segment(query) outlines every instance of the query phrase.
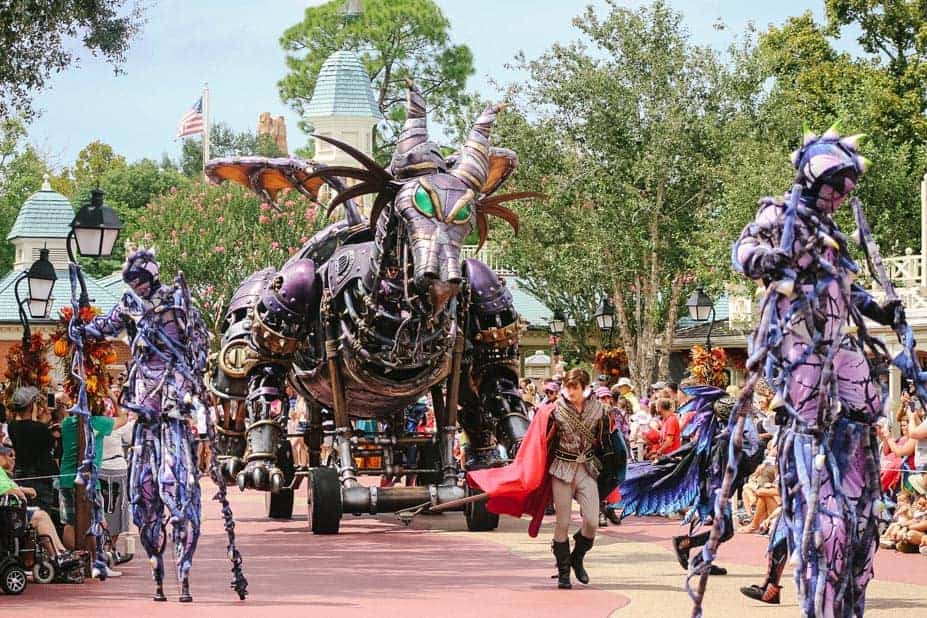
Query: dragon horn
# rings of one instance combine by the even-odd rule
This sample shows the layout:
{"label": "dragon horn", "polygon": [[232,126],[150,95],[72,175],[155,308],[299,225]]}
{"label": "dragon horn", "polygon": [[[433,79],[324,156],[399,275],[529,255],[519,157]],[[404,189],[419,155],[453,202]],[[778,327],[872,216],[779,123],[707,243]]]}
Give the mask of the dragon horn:
{"label": "dragon horn", "polygon": [[489,168],[489,137],[496,120],[497,114],[505,107],[501,104],[487,106],[469,132],[468,137],[461,150],[461,157],[450,173],[461,180],[477,194],[481,193],[488,176]]}
{"label": "dragon horn", "polygon": [[838,139],[840,136],[838,129],[841,121],[838,118],[833,124],[821,137],[823,139]]}
{"label": "dragon horn", "polygon": [[861,133],[842,138],[840,141],[841,144],[850,149],[856,151],[858,150],[860,144],[867,135],[863,133]]}
{"label": "dragon horn", "polygon": [[408,90],[406,104],[407,116],[397,143],[394,156],[397,160],[417,146],[428,141],[426,104],[422,95],[415,87],[412,81],[407,79]]}
{"label": "dragon horn", "polygon": [[871,160],[861,155],[855,156],[857,167],[861,173],[866,173],[871,166]]}
{"label": "dragon horn", "polygon": [[817,135],[809,128],[807,124],[804,124],[803,127],[802,146],[806,146],[812,142],[817,139]]}

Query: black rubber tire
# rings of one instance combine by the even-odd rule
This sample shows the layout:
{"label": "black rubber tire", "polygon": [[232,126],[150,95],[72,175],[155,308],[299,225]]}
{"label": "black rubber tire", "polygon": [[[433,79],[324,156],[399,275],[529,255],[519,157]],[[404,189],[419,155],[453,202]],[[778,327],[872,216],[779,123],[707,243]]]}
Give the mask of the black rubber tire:
{"label": "black rubber tire", "polygon": [[27,578],[25,570],[17,564],[11,564],[4,568],[0,574],[0,588],[6,594],[15,595],[19,595],[26,589],[27,583]]}
{"label": "black rubber tire", "polygon": [[[265,504],[267,516],[272,519],[282,519],[287,520],[292,518],[294,506],[294,490],[284,488],[275,493],[271,491],[265,494]],[[292,452],[292,446],[288,440],[282,440],[276,454],[276,465],[283,473],[283,484],[287,486],[292,485],[295,474]]]}
{"label": "black rubber tire", "polygon": [[338,534],[342,512],[342,502],[341,487],[337,472],[333,468],[310,468],[307,497],[308,501],[308,520],[310,529],[313,534]]}
{"label": "black rubber tire", "polygon": [[[464,512],[468,530],[474,532],[485,532],[495,530],[499,524],[499,515],[491,512],[486,509],[486,500],[466,504]],[[467,495],[472,496],[483,492],[474,489],[467,486]]]}
{"label": "black rubber tire", "polygon": [[282,489],[276,494],[269,492],[265,492],[265,504],[267,517],[271,519],[282,519],[287,520],[292,518],[294,506],[294,491],[291,489]]}
{"label": "black rubber tire", "polygon": [[56,579],[56,570],[54,565],[50,560],[44,559],[46,560],[37,561],[34,565],[32,571],[34,581],[39,584],[50,584]]}

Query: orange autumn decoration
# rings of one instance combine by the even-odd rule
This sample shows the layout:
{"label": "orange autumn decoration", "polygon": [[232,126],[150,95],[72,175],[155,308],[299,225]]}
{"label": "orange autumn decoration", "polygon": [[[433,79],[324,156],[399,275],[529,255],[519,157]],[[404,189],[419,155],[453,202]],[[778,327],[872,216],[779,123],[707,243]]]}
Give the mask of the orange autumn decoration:
{"label": "orange autumn decoration", "polygon": [[710,351],[701,345],[694,345],[690,352],[689,375],[699,383],[723,388],[727,386],[728,379],[724,371],[727,366],[727,356],[725,350],[720,347],[713,347]]}
{"label": "orange autumn decoration", "polygon": [[[88,406],[93,414],[102,414],[105,410],[105,403],[110,387],[110,377],[107,371],[107,365],[117,361],[117,354],[112,343],[105,340],[84,340],[84,367]],[[60,358],[62,370],[66,377],[64,388],[66,394],[73,400],[78,396],[79,384],[70,371],[73,360],[74,348],[68,336],[68,326],[73,315],[72,307],[65,307],[60,310],[55,332],[52,336],[54,354]],[[82,323],[88,323],[101,312],[97,307],[82,307],[78,316]]]}
{"label": "orange autumn decoration", "polygon": [[50,340],[39,333],[32,333],[27,352],[23,354],[22,343],[16,343],[10,349],[7,356],[7,369],[4,375],[7,385],[3,398],[8,402],[16,388],[23,386],[32,386],[41,390],[49,387],[52,381],[51,370],[51,365],[46,357],[50,347]]}
{"label": "orange autumn decoration", "polygon": [[623,350],[619,348],[609,348],[597,350],[594,363],[596,371],[609,377],[611,382],[627,372],[627,357]]}

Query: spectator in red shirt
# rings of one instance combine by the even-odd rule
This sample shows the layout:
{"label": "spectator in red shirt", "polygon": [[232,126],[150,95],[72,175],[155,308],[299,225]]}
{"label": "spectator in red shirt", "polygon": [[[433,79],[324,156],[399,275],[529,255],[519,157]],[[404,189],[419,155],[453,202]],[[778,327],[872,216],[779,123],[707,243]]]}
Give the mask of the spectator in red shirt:
{"label": "spectator in red shirt", "polygon": [[679,421],[675,413],[673,401],[668,399],[660,399],[657,404],[657,410],[662,420],[662,424],[660,434],[660,444],[654,452],[656,457],[662,457],[680,448],[681,444],[681,431]]}

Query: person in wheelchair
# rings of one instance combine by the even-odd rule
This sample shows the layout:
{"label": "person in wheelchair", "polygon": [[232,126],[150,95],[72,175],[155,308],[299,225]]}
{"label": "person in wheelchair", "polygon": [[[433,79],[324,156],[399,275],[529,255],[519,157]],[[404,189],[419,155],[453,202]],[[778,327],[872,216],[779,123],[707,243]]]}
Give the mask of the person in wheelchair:
{"label": "person in wheelchair", "polygon": [[[49,515],[38,507],[27,507],[27,518],[29,525],[35,529],[39,539],[47,539],[51,546],[48,550],[51,557],[59,571],[71,568],[80,563],[80,559],[66,549],[61,540]],[[11,447],[0,445],[0,498],[7,496],[15,497],[25,505],[29,499],[36,499],[36,490],[30,487],[21,487],[14,482],[10,475],[15,466],[15,451]]]}

